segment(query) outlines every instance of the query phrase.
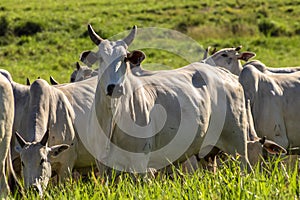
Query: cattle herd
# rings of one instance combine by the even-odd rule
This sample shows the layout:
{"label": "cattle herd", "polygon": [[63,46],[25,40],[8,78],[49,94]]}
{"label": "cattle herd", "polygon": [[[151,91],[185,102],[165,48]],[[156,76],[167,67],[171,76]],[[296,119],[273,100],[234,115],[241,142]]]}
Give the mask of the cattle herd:
{"label": "cattle herd", "polygon": [[[256,55],[252,52],[241,52],[241,47],[221,49],[211,55],[207,52],[202,60],[174,70],[150,71],[143,69],[141,65],[146,56],[142,51],[136,50],[129,52],[128,48],[137,34],[137,26],[133,27],[127,37],[117,41],[104,40],[88,24],[88,33],[93,43],[97,45],[97,51],[83,51],[79,59],[87,66],[81,66],[77,62],[77,69],[71,74],[70,83],[59,84],[51,77],[51,84],[41,78],[25,85],[14,82],[9,72],[5,70],[0,71],[0,196],[6,196],[12,188],[14,182],[8,179],[24,180],[25,189],[35,188],[41,196],[52,176],[56,175],[59,182],[64,181],[74,169],[84,175],[96,165],[100,176],[110,177],[112,168],[118,171],[145,173],[151,169],[158,170],[166,169],[171,164],[185,164],[216,157],[219,152],[224,152],[230,155],[239,157],[242,169],[251,172],[253,166],[260,162],[263,154],[298,154],[300,145],[297,134],[300,129],[300,114],[297,110],[300,106],[300,67],[282,68],[271,68],[256,60],[247,61]],[[99,65],[96,71],[90,68],[95,63]],[[246,62],[243,66],[241,60]]]}

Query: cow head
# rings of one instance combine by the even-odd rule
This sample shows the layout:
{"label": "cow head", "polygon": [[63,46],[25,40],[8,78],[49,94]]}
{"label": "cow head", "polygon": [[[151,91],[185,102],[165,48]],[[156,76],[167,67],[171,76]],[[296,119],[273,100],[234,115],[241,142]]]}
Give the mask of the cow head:
{"label": "cow head", "polygon": [[39,192],[40,195],[42,195],[43,191],[46,187],[51,176],[52,172],[50,161],[50,157],[56,157],[62,152],[69,148],[69,145],[64,144],[52,146],[53,147],[47,147],[47,142],[49,135],[49,130],[47,130],[40,142],[28,142],[23,139],[21,135],[16,132],[16,136],[19,146],[15,147],[16,151],[20,154],[23,175],[26,189],[31,187]]}
{"label": "cow head", "polygon": [[102,85],[105,92],[107,96],[109,96],[113,98],[117,98],[124,94],[124,89],[123,85],[124,85],[125,76],[129,70],[130,71],[134,66],[139,66],[141,62],[145,59],[145,55],[142,51],[138,51],[136,50],[134,51],[129,53],[128,52],[126,56],[123,56],[118,59],[117,59],[110,64],[103,73],[101,80]]}
{"label": "cow head", "polygon": [[97,52],[85,51],[81,54],[80,60],[84,62],[89,67],[97,61],[99,61],[100,66],[103,68],[107,67],[107,66],[120,57],[125,56],[127,55],[127,51],[128,47],[133,41],[136,35],[137,30],[137,26],[134,26],[128,36],[121,40],[115,41],[110,41],[106,39],[102,39],[93,29],[91,25],[88,25],[88,32],[91,39],[98,47],[98,51]]}
{"label": "cow head", "polygon": [[77,73],[73,82],[81,81],[89,78],[95,76],[99,75],[98,74],[97,70],[95,70],[87,66],[80,66],[78,62],[79,67],[77,67]]}
{"label": "cow head", "polygon": [[101,79],[102,86],[106,95],[111,96],[118,97],[124,94],[124,90],[123,86],[124,76],[127,70],[126,64],[123,65],[124,61],[129,58],[127,49],[134,39],[136,35],[137,30],[137,26],[134,26],[128,36],[121,40],[115,41],[104,40],[100,36],[96,34],[91,25],[88,25],[88,32],[91,39],[98,47],[98,51],[96,53],[91,51],[86,51],[81,54],[80,60],[89,66],[93,64],[98,61],[99,63],[99,79]]}
{"label": "cow head", "polygon": [[248,157],[251,165],[254,165],[258,163],[261,158],[263,154],[263,149],[264,149],[269,153],[275,155],[286,154],[287,152],[283,147],[272,141],[266,139],[266,137],[262,137],[264,138],[256,138],[252,141],[247,141],[247,143]]}
{"label": "cow head", "polygon": [[218,51],[213,54],[202,61],[203,62],[213,66],[218,66],[223,67],[227,69],[234,74],[239,75],[242,69],[242,64],[241,66],[240,60],[247,61],[251,58],[255,56],[256,54],[252,52],[240,52],[241,46],[234,48],[225,48]]}

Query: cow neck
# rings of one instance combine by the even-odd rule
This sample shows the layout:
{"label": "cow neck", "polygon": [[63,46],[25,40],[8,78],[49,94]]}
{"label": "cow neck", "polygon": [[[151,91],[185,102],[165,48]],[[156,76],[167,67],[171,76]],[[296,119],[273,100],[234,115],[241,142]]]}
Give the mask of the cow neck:
{"label": "cow neck", "polygon": [[237,68],[232,71],[232,73],[238,76],[239,76],[243,68],[240,60],[236,61],[238,62]]}
{"label": "cow neck", "polygon": [[41,137],[45,133],[49,123],[49,121],[51,117],[50,112],[51,114],[51,109],[49,106],[51,102],[50,98],[52,98],[51,93],[48,88],[47,85],[39,84],[32,84],[31,87],[35,87],[30,92],[29,110],[28,127],[28,133],[33,138],[30,138],[30,142],[36,141],[40,141]]}
{"label": "cow neck", "polygon": [[153,106],[155,101],[156,96],[151,89],[151,87],[144,86],[143,75],[137,75],[128,70],[125,76],[124,81],[125,95],[120,96],[119,98],[112,98],[106,95],[100,81],[98,82],[97,89],[95,96],[95,105],[96,113],[98,120],[102,127],[109,136],[111,138],[115,129],[117,124],[121,121],[118,120],[131,120],[135,123],[141,126],[144,126],[149,123],[150,117],[150,110]]}

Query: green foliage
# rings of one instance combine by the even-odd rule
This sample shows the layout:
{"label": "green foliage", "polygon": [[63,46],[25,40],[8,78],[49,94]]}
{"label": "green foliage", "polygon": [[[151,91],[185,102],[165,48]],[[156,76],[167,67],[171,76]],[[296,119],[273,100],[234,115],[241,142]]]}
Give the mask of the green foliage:
{"label": "green foliage", "polygon": [[264,35],[269,36],[291,36],[292,34],[291,32],[287,30],[287,26],[286,28],[283,24],[280,24],[272,20],[268,19],[264,19],[260,21],[258,25],[259,29]]}
{"label": "green foliage", "polygon": [[33,35],[37,33],[42,31],[42,29],[41,25],[35,22],[28,21],[23,24],[21,24],[15,27],[14,30],[14,34],[17,36],[21,36],[25,35],[26,36]]}
{"label": "green foliage", "polygon": [[[24,4],[16,0],[2,2],[0,9],[1,16],[0,21],[0,67],[10,71],[15,81],[24,83],[28,76],[32,81],[39,76],[47,80],[51,74],[60,82],[67,82],[81,51],[96,48],[88,37],[86,25],[90,22],[102,38],[109,38],[114,35],[129,29],[135,24],[140,28],[149,27],[169,28],[181,31],[199,42],[204,48],[208,46],[229,47],[243,44],[245,50],[255,50],[257,54],[257,59],[262,59],[267,65],[276,67],[293,66],[298,65],[297,52],[300,52],[299,39],[300,4],[292,0],[282,1],[275,0],[269,1],[258,0],[252,1],[237,1],[233,0],[215,1],[208,0],[201,2],[196,0],[184,1],[140,1],[136,0],[132,1],[127,0],[120,2],[89,0],[76,2],[69,0],[62,2],[42,0],[38,3],[34,1],[28,1]],[[159,62],[163,65],[177,67],[188,64],[177,59],[175,55],[163,53],[159,51],[151,51],[151,56],[147,55],[145,65],[151,69],[156,69],[156,65],[151,66],[150,64]],[[278,53],[278,48],[272,49],[256,42],[258,40],[265,40],[268,44],[277,43],[280,47],[280,53],[288,49],[293,49],[292,53],[296,56],[287,58]],[[199,54],[199,58],[194,59],[199,60],[203,56]]]}
{"label": "green foliage", "polygon": [[0,36],[5,36],[7,34],[8,30],[8,22],[5,16],[1,16],[0,21]]}

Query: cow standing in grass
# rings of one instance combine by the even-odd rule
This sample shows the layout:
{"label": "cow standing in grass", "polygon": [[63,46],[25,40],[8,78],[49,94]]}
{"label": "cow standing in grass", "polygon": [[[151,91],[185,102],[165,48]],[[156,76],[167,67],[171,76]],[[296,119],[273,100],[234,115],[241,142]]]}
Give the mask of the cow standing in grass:
{"label": "cow standing in grass", "polygon": [[[99,68],[98,83],[92,108],[86,129],[86,135],[81,136],[89,151],[97,157],[100,170],[103,169],[103,164],[120,170],[131,171],[145,171],[148,167],[159,168],[163,165],[168,165],[170,161],[168,152],[157,154],[153,153],[168,144],[176,135],[179,124],[184,124],[187,139],[194,136],[189,147],[173,161],[181,162],[190,156],[199,152],[205,155],[211,147],[216,147],[232,155],[239,154],[244,167],[251,169],[247,152],[247,133],[249,129],[248,116],[246,112],[242,88],[235,77],[230,72],[199,63],[194,63],[179,69],[167,71],[158,71],[144,75],[137,76],[133,71],[132,65],[139,65],[146,56],[140,51],[127,52],[127,47],[135,36],[136,28],[135,26],[130,35],[123,40],[114,42],[102,39],[94,31],[90,25],[88,29],[92,40],[99,48],[97,53],[87,51],[82,54],[82,61],[90,63],[99,61]],[[161,105],[169,115],[167,120],[161,130],[155,132],[161,121],[160,117],[152,115],[157,104]],[[217,112],[226,110],[224,126],[215,120],[218,116]],[[264,147],[269,147],[268,142],[256,138],[250,144],[263,142]],[[184,141],[177,141],[177,146],[172,151],[182,151],[180,147]],[[221,137],[217,137],[210,130],[220,128],[220,132],[215,132]],[[129,132],[139,134],[135,137],[128,135]],[[273,147],[280,149],[276,144],[272,143]],[[261,144],[254,147],[261,148]],[[130,151],[134,154],[126,154]]]}
{"label": "cow standing in grass", "polygon": [[245,65],[240,75],[239,79],[245,91],[245,98],[250,100],[252,113],[257,134],[261,136],[263,135],[281,145],[286,149],[291,148],[299,148],[300,146],[299,134],[300,124],[299,126],[300,114],[297,108],[300,108],[300,72],[288,73],[263,73],[250,63],[250,64]]}
{"label": "cow standing in grass", "polygon": [[5,76],[0,73],[0,198],[4,198],[9,192],[8,178],[6,172],[11,166],[10,151],[10,145],[12,134],[12,128],[13,124],[14,112],[13,93],[11,85],[9,81]]}

